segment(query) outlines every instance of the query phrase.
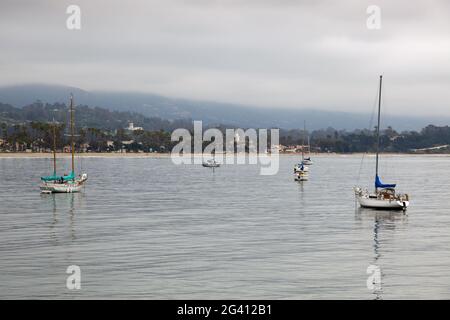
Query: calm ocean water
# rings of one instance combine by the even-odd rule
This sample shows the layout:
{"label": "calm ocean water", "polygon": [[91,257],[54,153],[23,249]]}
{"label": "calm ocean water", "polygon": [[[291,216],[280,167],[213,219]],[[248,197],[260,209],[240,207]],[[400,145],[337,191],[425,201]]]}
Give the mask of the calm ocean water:
{"label": "calm ocean water", "polygon": [[[16,159],[0,158],[0,298],[63,298],[214,299],[240,298],[244,299],[375,299],[450,298],[450,157],[426,156],[383,156],[381,174],[386,183],[397,182],[399,191],[410,193],[411,205],[406,214],[400,213],[391,214],[365,209],[356,209],[352,189],[358,181],[361,156],[316,156],[310,170],[310,181],[301,183],[293,181],[292,170],[298,156],[281,156],[280,172],[273,176],[261,176],[256,165],[226,165],[214,171],[197,165],[174,166],[169,158],[83,158],[81,167],[90,175],[85,191],[80,194],[40,195],[38,185],[40,176],[50,172],[50,159]],[[81,269],[81,290],[66,289],[66,270],[69,265],[78,265]],[[365,157],[359,183],[367,187],[372,186],[374,157]],[[372,265],[381,269],[381,288],[367,289],[367,268]]]}

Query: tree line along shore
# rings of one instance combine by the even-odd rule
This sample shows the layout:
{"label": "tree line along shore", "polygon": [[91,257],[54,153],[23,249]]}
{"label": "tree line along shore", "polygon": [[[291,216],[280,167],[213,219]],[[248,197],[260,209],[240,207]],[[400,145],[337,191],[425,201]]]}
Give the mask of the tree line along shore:
{"label": "tree line along shore", "polygon": [[[192,121],[188,119],[170,121],[157,118],[147,118],[136,113],[111,111],[106,109],[76,106],[75,118],[77,135],[75,145],[77,153],[169,153],[178,142],[170,140],[173,129],[182,128],[193,131]],[[56,151],[65,153],[70,151],[69,141],[66,136],[68,111],[64,104],[46,104],[38,102],[20,109],[0,103],[0,152],[15,153],[19,152],[34,153],[51,152],[53,148],[53,129],[55,129],[56,143]],[[305,147],[306,136],[310,136],[311,152],[320,153],[361,153],[374,152],[376,143],[375,128],[349,131],[331,128],[308,131],[299,128],[287,130],[280,128],[280,139],[276,147],[280,153],[291,154],[299,154]],[[418,131],[397,131],[391,127],[381,130],[380,143],[381,152],[388,153],[450,154],[450,127],[429,125]],[[220,124],[215,126],[209,125],[205,129],[214,127],[224,132],[226,128],[234,127]],[[204,146],[210,143],[205,141]]]}
{"label": "tree line along shore", "polygon": [[[131,131],[122,128],[114,130],[109,130],[94,128],[78,128],[75,146],[77,153],[168,153],[179,141],[171,141],[171,132],[164,130],[137,130]],[[0,152],[13,152],[44,153],[53,151],[53,125],[56,135],[56,150],[63,153],[70,152],[70,145],[65,133],[66,129],[64,124],[55,124],[40,122],[31,122],[20,124],[10,125],[0,124]],[[430,125],[418,132],[413,131],[399,133],[391,128],[382,131],[380,139],[381,151],[387,153],[450,154],[450,130],[449,126],[441,127]],[[311,152],[320,153],[361,153],[374,152],[375,142],[375,136],[372,130],[339,131],[330,128],[325,130],[315,130],[310,133]],[[306,148],[302,134],[302,130],[280,130],[280,141],[276,146],[279,153],[291,154],[299,154]],[[204,142],[205,147],[211,142]]]}

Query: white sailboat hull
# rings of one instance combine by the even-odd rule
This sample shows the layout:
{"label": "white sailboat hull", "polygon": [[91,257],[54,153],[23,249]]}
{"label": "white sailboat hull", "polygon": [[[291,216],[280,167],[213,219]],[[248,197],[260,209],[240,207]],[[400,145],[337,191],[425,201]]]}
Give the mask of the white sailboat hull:
{"label": "white sailboat hull", "polygon": [[294,176],[295,181],[307,181],[309,177],[308,172],[304,171],[300,171],[300,172],[295,173],[295,178]]}
{"label": "white sailboat hull", "polygon": [[220,167],[220,164],[216,163],[215,164],[207,163],[203,163],[202,165],[203,167],[214,168]]}
{"label": "white sailboat hull", "polygon": [[51,184],[47,183],[40,186],[41,192],[46,193],[73,193],[80,192],[82,188],[82,185],[68,184]]}
{"label": "white sailboat hull", "polygon": [[216,168],[220,167],[220,163],[216,162],[216,160],[214,159],[208,159],[210,160],[203,161],[202,166],[205,167],[212,168]]}
{"label": "white sailboat hull", "polygon": [[87,174],[83,174],[80,178],[72,182],[59,183],[51,182],[46,182],[42,183],[40,187],[41,193],[76,193],[81,191],[85,181],[87,180]]}
{"label": "white sailboat hull", "polygon": [[357,196],[358,201],[362,207],[378,209],[401,210],[402,210],[406,209],[409,205],[409,201],[402,201],[394,199],[387,199],[371,198],[363,196],[359,196],[358,198]]}
{"label": "white sailboat hull", "polygon": [[302,172],[308,172],[309,170],[310,169],[306,166],[303,166],[303,169],[301,169],[301,166],[297,165],[294,167],[294,171],[295,173]]}

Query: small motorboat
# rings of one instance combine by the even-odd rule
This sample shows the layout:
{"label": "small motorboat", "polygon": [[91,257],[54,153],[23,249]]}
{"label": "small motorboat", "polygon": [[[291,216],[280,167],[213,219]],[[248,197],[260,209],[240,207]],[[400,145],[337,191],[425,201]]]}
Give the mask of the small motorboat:
{"label": "small motorboat", "polygon": [[220,163],[216,162],[215,159],[210,159],[202,163],[203,167],[214,168],[220,167]]}

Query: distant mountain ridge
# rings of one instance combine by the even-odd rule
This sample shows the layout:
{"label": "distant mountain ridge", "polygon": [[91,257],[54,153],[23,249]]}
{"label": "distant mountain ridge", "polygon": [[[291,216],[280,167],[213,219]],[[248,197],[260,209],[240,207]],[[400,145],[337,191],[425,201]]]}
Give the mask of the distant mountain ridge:
{"label": "distant mountain ridge", "polygon": [[[155,117],[145,117],[139,113],[124,111],[113,111],[103,108],[96,107],[94,108],[84,105],[77,105],[75,109],[75,122],[78,127],[93,128],[110,131],[127,128],[131,121],[135,126],[141,127],[145,130],[156,131],[164,130],[165,131],[171,131],[177,128],[189,128],[193,125],[190,119],[182,119],[171,121]],[[64,124],[68,124],[69,114],[69,110],[67,105],[62,103],[56,103],[52,104],[39,102],[38,102],[19,108],[6,104],[0,103],[0,124],[13,125],[34,122],[40,122],[47,123],[54,120],[59,123]]]}
{"label": "distant mountain ridge", "polygon": [[[74,94],[76,103],[93,107],[97,106],[111,110],[140,113],[146,117],[155,117],[168,120],[187,119],[202,120],[206,125],[223,124],[239,127],[250,127],[261,128],[278,127],[286,129],[301,128],[305,119],[307,123],[307,127],[311,130],[332,127],[339,130],[343,129],[350,130],[367,128],[371,117],[368,113],[363,114],[355,113],[307,109],[265,108],[225,103],[170,98],[154,94],[127,92],[86,91],[82,89],[68,86],[37,84],[27,84],[5,87],[0,87],[0,102],[17,107],[28,105],[38,100],[50,103],[67,103],[70,92]],[[391,116],[383,118],[383,127],[391,126],[398,130],[417,130],[429,124],[445,125],[450,123],[450,117],[425,117],[403,116]]]}

